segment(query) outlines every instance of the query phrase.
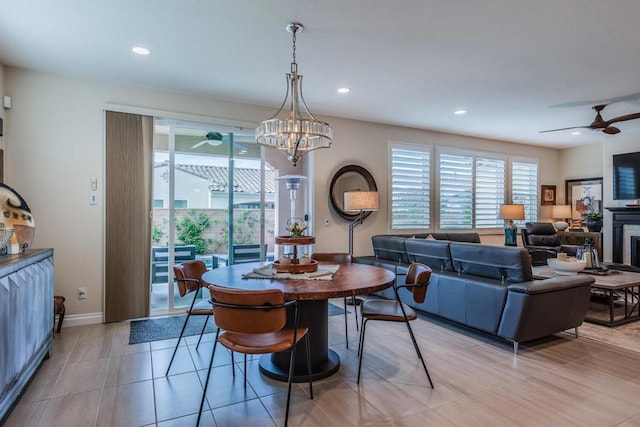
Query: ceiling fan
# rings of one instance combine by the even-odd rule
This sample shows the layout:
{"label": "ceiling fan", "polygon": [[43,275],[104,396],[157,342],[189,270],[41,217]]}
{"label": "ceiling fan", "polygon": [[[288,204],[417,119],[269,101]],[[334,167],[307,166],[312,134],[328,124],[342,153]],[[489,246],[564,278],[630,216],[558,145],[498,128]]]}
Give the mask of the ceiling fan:
{"label": "ceiling fan", "polygon": [[605,133],[611,135],[620,133],[620,129],[611,125],[614,123],[632,120],[640,118],[640,113],[635,113],[616,117],[608,120],[604,120],[601,115],[601,111],[609,104],[603,104],[591,107],[596,111],[596,116],[594,120],[590,125],[582,126],[578,126],[556,129],[541,131],[539,133],[553,132],[558,131],[582,128],[594,130],[600,130]]}
{"label": "ceiling fan", "polygon": [[206,144],[213,146],[218,146],[222,144],[223,142],[223,136],[221,133],[217,132],[209,132],[205,135],[205,139],[197,143],[190,148],[194,149]]}

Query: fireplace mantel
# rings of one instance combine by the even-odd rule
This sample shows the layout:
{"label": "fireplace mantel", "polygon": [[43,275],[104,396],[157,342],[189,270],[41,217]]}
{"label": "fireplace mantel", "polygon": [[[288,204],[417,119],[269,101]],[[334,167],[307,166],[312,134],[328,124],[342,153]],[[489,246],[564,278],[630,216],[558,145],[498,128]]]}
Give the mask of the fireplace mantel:
{"label": "fireplace mantel", "polygon": [[623,225],[640,225],[640,207],[607,207],[606,209],[612,213],[612,245],[613,243],[612,259],[614,263],[623,263]]}

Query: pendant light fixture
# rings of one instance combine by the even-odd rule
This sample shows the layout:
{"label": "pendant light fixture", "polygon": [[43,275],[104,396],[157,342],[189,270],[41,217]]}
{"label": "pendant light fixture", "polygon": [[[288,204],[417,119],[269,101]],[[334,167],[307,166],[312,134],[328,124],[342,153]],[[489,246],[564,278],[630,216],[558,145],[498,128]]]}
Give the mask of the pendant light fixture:
{"label": "pendant light fixture", "polygon": [[[286,26],[287,31],[292,33],[293,42],[291,72],[286,74],[287,82],[287,91],[283,102],[276,114],[269,119],[260,123],[256,129],[256,140],[258,144],[277,149],[285,153],[294,166],[304,153],[320,148],[329,148],[333,138],[333,128],[327,123],[318,121],[309,110],[304,100],[302,92],[302,76],[297,73],[296,52],[296,35],[304,29],[303,25],[299,23],[291,23]],[[289,99],[289,112],[283,110]]]}

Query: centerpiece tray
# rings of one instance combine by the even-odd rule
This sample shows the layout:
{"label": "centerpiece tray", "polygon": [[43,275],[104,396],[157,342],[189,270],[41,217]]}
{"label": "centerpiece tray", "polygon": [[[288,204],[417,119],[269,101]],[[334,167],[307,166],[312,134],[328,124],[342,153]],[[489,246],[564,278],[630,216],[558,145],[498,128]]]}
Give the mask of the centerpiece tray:
{"label": "centerpiece tray", "polygon": [[273,267],[277,272],[282,273],[294,273],[292,274],[300,273],[304,273],[313,272],[317,271],[318,267],[318,262],[315,260],[311,260],[310,263],[304,264],[282,264],[278,261],[273,261]]}
{"label": "centerpiece tray", "polygon": [[291,236],[275,236],[275,244],[286,245],[307,245],[315,243],[315,237],[311,236],[301,236],[297,237]]}

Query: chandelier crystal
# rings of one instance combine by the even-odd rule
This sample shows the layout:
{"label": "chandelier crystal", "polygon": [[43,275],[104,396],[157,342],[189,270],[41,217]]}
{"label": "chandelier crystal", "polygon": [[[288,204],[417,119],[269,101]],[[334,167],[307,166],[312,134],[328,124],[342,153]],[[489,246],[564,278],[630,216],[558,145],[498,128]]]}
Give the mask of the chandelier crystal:
{"label": "chandelier crystal", "polygon": [[[284,101],[275,115],[259,124],[255,132],[257,144],[277,149],[285,153],[294,166],[304,153],[320,148],[329,148],[333,138],[333,129],[328,123],[319,121],[315,118],[306,105],[302,92],[302,76],[297,73],[296,52],[296,34],[302,31],[304,27],[299,23],[291,23],[286,26],[287,31],[293,34],[293,51],[291,67],[291,72],[286,74],[287,84],[287,90]],[[290,111],[281,115],[286,104],[288,99]]]}

